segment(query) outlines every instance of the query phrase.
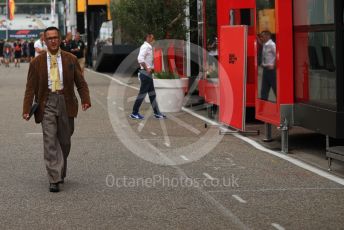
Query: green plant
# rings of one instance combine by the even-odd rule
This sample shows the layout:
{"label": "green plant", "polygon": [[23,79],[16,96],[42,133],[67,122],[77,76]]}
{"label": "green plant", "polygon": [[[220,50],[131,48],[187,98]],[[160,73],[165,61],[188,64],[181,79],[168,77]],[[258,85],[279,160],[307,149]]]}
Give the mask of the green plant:
{"label": "green plant", "polygon": [[154,78],[159,79],[180,79],[179,75],[175,73],[164,71],[163,72],[155,73],[154,74]]}
{"label": "green plant", "polygon": [[187,30],[184,23],[186,18],[185,9],[187,6],[186,0],[113,0],[111,3],[111,8],[112,18],[114,18],[114,23],[116,28],[120,28],[123,42],[140,45],[144,40],[146,33],[154,33],[156,40],[167,39],[180,39],[184,40]]}
{"label": "green plant", "polygon": [[[52,1],[48,0],[15,0],[15,3],[49,3]],[[0,0],[0,3],[6,3],[7,0]]]}

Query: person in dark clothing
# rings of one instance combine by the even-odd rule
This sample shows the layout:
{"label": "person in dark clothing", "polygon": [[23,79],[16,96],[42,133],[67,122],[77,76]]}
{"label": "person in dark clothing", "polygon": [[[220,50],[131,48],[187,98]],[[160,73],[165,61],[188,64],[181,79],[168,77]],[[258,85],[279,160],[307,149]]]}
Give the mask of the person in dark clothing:
{"label": "person in dark clothing", "polygon": [[20,67],[20,62],[22,55],[22,48],[21,41],[18,39],[16,43],[14,43],[14,59],[15,67],[21,68]]}
{"label": "person in dark clothing", "polygon": [[78,61],[82,70],[82,72],[84,72],[85,62],[85,44],[80,38],[80,34],[78,31],[75,35],[75,38],[72,43],[72,47],[71,51],[78,59]]}
{"label": "person in dark clothing", "polygon": [[28,52],[28,43],[25,39],[24,42],[22,44],[22,61],[27,62],[28,60],[29,53]]}
{"label": "person in dark clothing", "polygon": [[64,49],[64,51],[72,53],[71,51],[72,47],[72,33],[70,32],[69,31],[66,35],[64,40],[62,41],[60,46],[63,51]]}
{"label": "person in dark clothing", "polygon": [[3,56],[4,45],[5,43],[3,39],[1,39],[0,42],[0,65],[4,63],[4,54]]}
{"label": "person in dark clothing", "polygon": [[33,38],[31,38],[30,42],[28,44],[29,55],[30,61],[35,57],[35,49],[34,44],[35,42]]}

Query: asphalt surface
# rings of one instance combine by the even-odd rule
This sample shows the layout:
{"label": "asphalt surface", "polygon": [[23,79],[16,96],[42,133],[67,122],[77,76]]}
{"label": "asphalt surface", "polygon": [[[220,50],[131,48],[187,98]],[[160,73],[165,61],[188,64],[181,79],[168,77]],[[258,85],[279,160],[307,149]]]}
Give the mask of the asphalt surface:
{"label": "asphalt surface", "polygon": [[[254,148],[246,142],[234,136],[224,136],[219,140],[216,128],[204,129],[204,122],[185,112],[167,114],[169,118],[163,121],[156,120],[149,116],[151,110],[148,103],[143,105],[142,113],[148,115],[144,123],[128,119],[133,102],[132,97],[136,96],[137,79],[130,79],[129,83],[133,88],[129,88],[98,74],[86,71],[85,77],[89,84],[93,106],[88,112],[80,112],[75,124],[76,129],[73,137],[67,177],[60,193],[54,194],[48,192],[48,182],[44,165],[41,126],[21,120],[21,111],[28,64],[22,64],[20,69],[0,67],[0,159],[0,229],[344,229],[344,186],[293,164],[285,160]],[[214,146],[203,158],[191,153],[207,152],[207,146]]]}

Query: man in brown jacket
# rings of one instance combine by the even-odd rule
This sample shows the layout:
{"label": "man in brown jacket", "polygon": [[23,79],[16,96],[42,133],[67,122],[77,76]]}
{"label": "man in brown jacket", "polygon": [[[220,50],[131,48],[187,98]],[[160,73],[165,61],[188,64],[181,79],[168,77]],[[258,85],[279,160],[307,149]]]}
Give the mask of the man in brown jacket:
{"label": "man in brown jacket", "polygon": [[88,86],[82,74],[77,58],[73,55],[60,49],[61,38],[59,29],[55,27],[48,27],[44,32],[45,40],[48,50],[38,56],[30,63],[23,105],[23,117],[26,121],[30,119],[29,115],[31,106],[34,99],[39,105],[34,115],[36,123],[42,123],[44,150],[44,157],[50,185],[49,192],[59,192],[59,184],[64,182],[66,176],[67,164],[67,158],[69,154],[71,146],[71,139],[74,129],[74,117],[76,117],[78,112],[78,102],[74,90],[75,84],[81,99],[82,109],[85,112],[91,105]]}

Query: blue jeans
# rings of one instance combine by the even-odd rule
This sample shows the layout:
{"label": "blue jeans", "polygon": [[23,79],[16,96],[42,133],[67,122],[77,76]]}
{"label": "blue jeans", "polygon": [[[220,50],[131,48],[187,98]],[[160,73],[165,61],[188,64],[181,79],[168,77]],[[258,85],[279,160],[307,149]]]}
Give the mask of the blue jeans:
{"label": "blue jeans", "polygon": [[151,105],[155,114],[159,114],[160,112],[156,100],[156,95],[154,86],[152,76],[147,73],[146,71],[142,70],[140,70],[139,79],[140,77],[141,84],[139,93],[133,107],[133,114],[137,114],[139,111],[141,105],[147,93],[148,93]]}

